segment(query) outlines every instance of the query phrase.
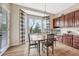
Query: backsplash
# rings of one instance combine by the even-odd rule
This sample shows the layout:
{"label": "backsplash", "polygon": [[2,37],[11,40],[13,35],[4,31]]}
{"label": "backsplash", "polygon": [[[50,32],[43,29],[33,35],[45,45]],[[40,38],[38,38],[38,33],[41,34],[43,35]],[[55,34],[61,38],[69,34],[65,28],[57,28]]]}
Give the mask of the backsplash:
{"label": "backsplash", "polygon": [[57,28],[58,29],[53,29],[51,32],[51,33],[56,34],[60,34],[61,32],[61,30]]}
{"label": "backsplash", "polygon": [[79,28],[60,28],[61,32],[61,34],[65,34],[70,32],[70,33],[75,35],[79,35]]}

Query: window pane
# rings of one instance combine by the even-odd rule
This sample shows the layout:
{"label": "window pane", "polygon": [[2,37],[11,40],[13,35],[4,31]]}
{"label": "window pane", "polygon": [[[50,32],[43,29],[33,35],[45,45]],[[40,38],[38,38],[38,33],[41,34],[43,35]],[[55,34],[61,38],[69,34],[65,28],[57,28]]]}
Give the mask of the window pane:
{"label": "window pane", "polygon": [[49,27],[50,23],[49,25],[49,19],[45,19],[41,17],[35,16],[34,16],[30,15],[32,16],[28,15],[29,24],[28,22],[29,25],[30,33],[49,33],[50,29],[50,25]]}
{"label": "window pane", "polygon": [[6,47],[7,43],[7,38],[8,40],[7,35],[8,35],[7,32],[7,14],[6,10],[2,9],[2,26],[1,24],[2,28],[2,41],[1,48],[4,49]]}
{"label": "window pane", "polygon": [[36,16],[32,16],[30,17],[29,18],[29,23],[30,33],[41,33],[42,27],[42,21],[41,20],[43,19]]}

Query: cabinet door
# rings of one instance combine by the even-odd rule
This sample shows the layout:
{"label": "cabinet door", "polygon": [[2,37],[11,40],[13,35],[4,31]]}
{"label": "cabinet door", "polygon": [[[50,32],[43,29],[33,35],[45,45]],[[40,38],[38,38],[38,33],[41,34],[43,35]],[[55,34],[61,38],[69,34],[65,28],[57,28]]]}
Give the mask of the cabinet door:
{"label": "cabinet door", "polygon": [[70,36],[67,36],[67,45],[69,46],[73,46],[73,42],[72,35],[68,35]]}
{"label": "cabinet door", "polygon": [[65,45],[67,43],[66,36],[67,35],[63,35],[62,40],[62,41]]}
{"label": "cabinet door", "polygon": [[63,35],[63,39],[62,39],[64,44],[68,45],[69,46],[73,46],[73,42],[72,35]]}
{"label": "cabinet door", "polygon": [[74,16],[74,12],[70,13],[65,15],[65,27],[73,27],[74,25],[74,18],[75,20]]}
{"label": "cabinet door", "polygon": [[64,27],[65,26],[64,22],[65,24],[65,18],[66,17],[62,16],[60,18],[60,27]]}
{"label": "cabinet door", "polygon": [[53,19],[53,27],[57,26],[56,25],[56,19]]}
{"label": "cabinet door", "polygon": [[79,26],[79,10],[78,10],[76,11],[75,12],[75,26]]}
{"label": "cabinet door", "polygon": [[73,47],[79,49],[79,36],[73,36]]}
{"label": "cabinet door", "polygon": [[68,15],[68,26],[70,27],[74,27],[74,23],[76,23],[74,21],[75,17],[74,12],[70,13]]}
{"label": "cabinet door", "polygon": [[59,26],[59,18],[55,18],[57,19],[53,19],[53,26],[54,28],[58,28]]}
{"label": "cabinet door", "polygon": [[65,27],[68,27],[68,15],[69,14],[65,15]]}

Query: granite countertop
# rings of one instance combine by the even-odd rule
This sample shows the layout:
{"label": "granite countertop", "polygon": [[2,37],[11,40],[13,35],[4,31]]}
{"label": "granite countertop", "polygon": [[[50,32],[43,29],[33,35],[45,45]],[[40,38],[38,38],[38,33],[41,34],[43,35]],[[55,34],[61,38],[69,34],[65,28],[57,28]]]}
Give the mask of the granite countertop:
{"label": "granite countertop", "polygon": [[57,34],[57,35],[61,35],[61,36],[66,34],[67,35],[79,35],[79,34],[69,33],[65,33],[61,34]]}

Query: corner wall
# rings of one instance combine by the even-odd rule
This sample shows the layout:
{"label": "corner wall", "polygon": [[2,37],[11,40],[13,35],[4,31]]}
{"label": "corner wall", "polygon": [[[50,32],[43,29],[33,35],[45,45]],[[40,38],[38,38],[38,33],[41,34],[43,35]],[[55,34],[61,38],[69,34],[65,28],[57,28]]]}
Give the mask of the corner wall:
{"label": "corner wall", "polygon": [[[20,17],[19,12],[20,9],[24,9],[24,8],[20,6],[15,4],[11,4],[10,6],[11,14],[11,25],[10,29],[11,27],[10,35],[11,33],[10,42],[10,46],[20,45],[18,44],[20,44],[19,31],[19,22],[20,18],[18,17]],[[27,14],[24,15],[26,15],[25,20],[27,20]],[[26,36],[27,34],[27,29],[26,31]],[[28,38],[26,37],[25,37],[26,39]]]}
{"label": "corner wall", "polygon": [[19,43],[19,9],[21,9],[17,6],[13,4],[10,5],[11,15],[11,22],[10,26],[11,24],[11,28],[10,35],[11,33],[10,42],[10,46],[18,45]]}

